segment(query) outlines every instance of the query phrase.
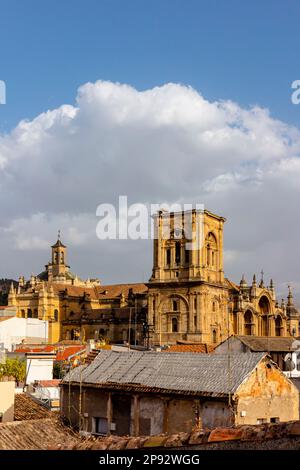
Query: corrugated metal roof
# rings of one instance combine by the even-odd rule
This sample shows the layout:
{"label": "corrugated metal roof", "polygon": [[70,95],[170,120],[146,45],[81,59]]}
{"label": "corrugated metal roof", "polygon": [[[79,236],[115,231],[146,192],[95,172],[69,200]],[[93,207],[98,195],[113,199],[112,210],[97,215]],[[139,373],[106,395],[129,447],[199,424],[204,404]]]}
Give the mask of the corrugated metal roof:
{"label": "corrugated metal roof", "polygon": [[101,351],[92,363],[86,367],[75,368],[64,378],[63,382],[78,382],[101,385],[106,384],[127,384],[185,392],[202,392],[214,394],[223,394],[234,392],[265,355],[264,353],[232,354],[230,360],[230,373],[228,366],[228,355],[181,353],[170,353],[130,351],[131,352]]}

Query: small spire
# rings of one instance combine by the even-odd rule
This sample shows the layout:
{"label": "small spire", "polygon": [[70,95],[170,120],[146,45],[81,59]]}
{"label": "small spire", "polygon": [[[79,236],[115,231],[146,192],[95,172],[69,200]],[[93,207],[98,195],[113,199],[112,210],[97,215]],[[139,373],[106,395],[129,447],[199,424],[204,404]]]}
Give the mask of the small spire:
{"label": "small spire", "polygon": [[58,233],[58,240],[60,240],[61,236],[61,231],[59,228]]}
{"label": "small spire", "polygon": [[11,282],[10,289],[10,291],[8,291],[12,294],[15,293],[14,286],[13,282]]}
{"label": "small spire", "polygon": [[288,299],[287,305],[289,306],[293,306],[294,304],[294,302],[292,290],[291,286],[290,285],[288,286],[289,292],[287,299]]}
{"label": "small spire", "polygon": [[253,277],[252,286],[255,287],[257,286],[256,278],[256,274],[254,274]]}
{"label": "small spire", "polygon": [[264,272],[262,268],[261,275],[261,279],[259,287],[262,288],[264,287]]}
{"label": "small spire", "polygon": [[240,282],[240,287],[247,287],[247,283],[245,279],[245,275],[243,273],[242,278]]}
{"label": "small spire", "polygon": [[270,282],[270,289],[273,289],[274,287],[273,279],[271,279]]}

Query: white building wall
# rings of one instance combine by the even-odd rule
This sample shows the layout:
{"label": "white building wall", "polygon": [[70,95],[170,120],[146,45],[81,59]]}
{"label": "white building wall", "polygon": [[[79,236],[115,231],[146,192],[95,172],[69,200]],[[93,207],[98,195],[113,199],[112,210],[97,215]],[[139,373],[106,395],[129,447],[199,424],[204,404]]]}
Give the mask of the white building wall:
{"label": "white building wall", "polygon": [[53,380],[53,358],[27,358],[26,363],[26,385],[33,383],[34,381],[45,380]]}
{"label": "white building wall", "polygon": [[48,322],[37,319],[31,318],[24,319],[22,318],[13,317],[5,320],[0,321],[0,349],[6,349],[11,352],[13,349],[14,345],[18,344],[27,339],[30,338],[31,341],[37,340],[37,342],[45,341],[46,343],[48,340]]}

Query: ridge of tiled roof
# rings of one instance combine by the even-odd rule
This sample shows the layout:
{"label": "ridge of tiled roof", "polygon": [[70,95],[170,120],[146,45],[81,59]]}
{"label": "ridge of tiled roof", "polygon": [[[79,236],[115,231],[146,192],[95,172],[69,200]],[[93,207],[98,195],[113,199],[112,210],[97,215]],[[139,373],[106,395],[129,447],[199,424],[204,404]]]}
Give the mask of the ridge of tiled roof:
{"label": "ridge of tiled roof", "polygon": [[295,337],[282,337],[276,336],[262,337],[249,335],[236,335],[232,337],[237,338],[247,346],[254,352],[281,351],[285,351],[287,352],[293,350],[292,345],[296,339]]}

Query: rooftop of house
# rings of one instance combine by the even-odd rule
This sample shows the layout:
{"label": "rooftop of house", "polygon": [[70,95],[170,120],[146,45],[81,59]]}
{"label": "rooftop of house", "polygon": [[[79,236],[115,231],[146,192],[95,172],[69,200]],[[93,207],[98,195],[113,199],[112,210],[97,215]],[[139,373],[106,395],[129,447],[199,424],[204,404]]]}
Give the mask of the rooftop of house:
{"label": "rooftop of house", "polygon": [[151,448],[180,449],[199,449],[203,450],[222,449],[279,449],[299,449],[300,439],[300,421],[255,425],[248,425],[226,428],[219,427],[212,430],[206,429],[195,429],[188,433],[184,432],[168,435],[164,434],[151,436],[112,436],[100,437],[90,436],[84,437],[64,426],[58,419],[45,418],[0,424],[0,450],[110,450],[140,449],[146,452]]}
{"label": "rooftop of house", "polygon": [[133,389],[171,392],[182,394],[193,394],[209,396],[225,396],[236,391],[239,386],[265,356],[266,353],[232,354],[230,376],[228,372],[228,355],[203,354],[166,352],[165,353],[148,351],[144,352],[138,351],[120,352],[103,350],[97,356],[92,363],[87,366],[79,366],[68,373],[62,382],[68,384],[69,382],[82,383],[104,388]]}
{"label": "rooftop of house", "polygon": [[288,352],[296,349],[300,347],[293,343],[298,339],[294,337],[278,337],[280,336],[272,337],[262,337],[249,335],[247,336],[239,335],[235,335],[230,338],[236,338],[249,348],[252,352]]}
{"label": "rooftop of house", "polygon": [[178,344],[169,346],[167,349],[161,350],[164,352],[174,352],[195,353],[209,353],[213,352],[214,348],[213,346],[206,343],[197,343],[191,344],[193,343],[187,344],[189,343],[185,344]]}
{"label": "rooftop of house", "polygon": [[43,419],[36,419],[17,421],[0,424],[0,450],[36,450],[59,449],[65,446],[70,448],[80,441],[79,437],[74,435],[69,429],[61,424],[57,419],[45,418]]}
{"label": "rooftop of house", "polygon": [[35,401],[28,394],[22,393],[15,395],[14,410],[14,417],[15,421],[21,421],[28,420],[49,418],[55,416],[55,414],[47,409],[43,406]]}

